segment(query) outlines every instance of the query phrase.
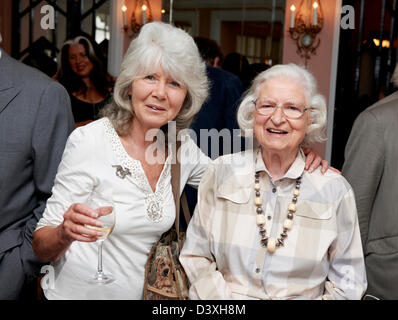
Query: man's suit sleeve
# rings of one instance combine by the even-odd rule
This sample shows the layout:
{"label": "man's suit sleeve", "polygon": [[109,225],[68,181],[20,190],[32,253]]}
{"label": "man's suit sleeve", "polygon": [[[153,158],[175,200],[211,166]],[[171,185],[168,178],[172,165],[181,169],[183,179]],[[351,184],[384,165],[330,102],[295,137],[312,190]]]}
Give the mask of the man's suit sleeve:
{"label": "man's suit sleeve", "polygon": [[[244,138],[234,133],[233,129],[240,129],[237,120],[237,112],[240,101],[241,96],[243,92],[243,88],[241,82],[239,78],[232,75],[226,78],[224,82],[225,90],[225,102],[224,106],[225,108],[224,112],[225,118],[225,128],[229,129],[231,133],[232,137],[231,144],[231,153],[237,152],[243,150],[244,150],[245,142]],[[222,150],[220,154],[224,154]]]}
{"label": "man's suit sleeve", "polygon": [[52,81],[47,86],[42,93],[35,121],[32,137],[32,156],[34,164],[33,175],[38,203],[32,213],[31,218],[27,223],[24,232],[24,241],[21,247],[21,258],[25,273],[29,278],[35,276],[39,269],[42,263],[35,255],[32,249],[32,243],[33,235],[37,222],[41,218],[46,205],[46,201],[50,196],[58,166],[60,162],[67,139],[74,127],[73,117],[68,92],[59,84]]}
{"label": "man's suit sleeve", "polygon": [[384,143],[382,125],[374,115],[370,111],[365,111],[360,114],[354,123],[345,151],[345,161],[342,171],[344,176],[352,186],[355,194],[361,237],[364,250],[368,238],[369,224],[371,218],[372,208],[379,183],[382,175],[384,162]]}

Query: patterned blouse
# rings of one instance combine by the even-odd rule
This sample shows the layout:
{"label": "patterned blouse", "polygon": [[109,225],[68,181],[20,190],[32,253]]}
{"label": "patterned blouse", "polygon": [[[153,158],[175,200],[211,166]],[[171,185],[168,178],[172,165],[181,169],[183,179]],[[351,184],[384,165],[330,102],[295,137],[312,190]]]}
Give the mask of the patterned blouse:
{"label": "patterned blouse", "polygon": [[[298,153],[296,159],[284,177],[273,183],[260,154],[253,150],[221,157],[210,165],[200,183],[198,205],[187,231],[187,238],[180,256],[181,261],[191,282],[190,299],[360,299],[367,287],[367,282],[357,216],[357,212],[352,188],[342,176],[329,170],[323,175],[319,169],[311,174],[304,170],[305,163],[302,151]],[[293,225],[283,245],[271,253],[261,246],[259,228],[256,223],[256,214],[254,183],[254,173],[259,171],[263,212],[267,218],[265,227],[268,236],[279,239],[295,187],[295,180],[302,175],[300,191],[297,202],[297,209],[293,219]]]}

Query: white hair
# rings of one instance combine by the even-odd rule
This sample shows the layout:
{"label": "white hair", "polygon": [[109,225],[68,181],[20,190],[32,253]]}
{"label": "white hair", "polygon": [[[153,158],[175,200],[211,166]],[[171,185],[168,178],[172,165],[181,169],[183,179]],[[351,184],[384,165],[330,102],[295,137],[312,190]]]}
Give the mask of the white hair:
{"label": "white hair", "polygon": [[132,106],[129,94],[133,80],[144,77],[157,71],[161,65],[166,74],[175,80],[183,84],[187,89],[187,95],[180,111],[175,119],[177,130],[188,128],[194,117],[200,109],[208,94],[208,80],[206,74],[206,66],[199,53],[196,45],[192,37],[183,30],[169,24],[161,22],[152,22],[144,25],[139,34],[131,43],[123,60],[120,74],[117,79],[114,90],[114,103],[104,110],[103,115],[108,116],[119,133],[125,132],[128,128],[134,115],[134,106]]}
{"label": "white hair", "polygon": [[324,133],[327,117],[327,112],[325,98],[317,92],[317,84],[315,78],[308,70],[301,66],[294,64],[280,64],[266,70],[259,74],[253,81],[252,85],[246,93],[239,107],[237,115],[238,124],[246,136],[253,134],[253,114],[255,110],[253,101],[257,99],[261,88],[267,80],[278,77],[285,78],[292,80],[299,84],[303,89],[307,98],[311,122],[307,130],[303,143],[305,146],[315,142],[320,142],[325,140]]}

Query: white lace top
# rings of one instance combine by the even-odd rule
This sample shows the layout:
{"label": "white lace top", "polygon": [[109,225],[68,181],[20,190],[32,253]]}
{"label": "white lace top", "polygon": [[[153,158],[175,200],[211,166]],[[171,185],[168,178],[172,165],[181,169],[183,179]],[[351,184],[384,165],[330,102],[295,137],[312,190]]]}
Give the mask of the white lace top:
{"label": "white lace top", "polygon": [[[97,244],[74,241],[63,257],[51,265],[54,269],[54,279],[50,273],[43,287],[47,299],[142,299],[145,261],[152,246],[159,237],[172,226],[175,218],[175,207],[172,193],[170,169],[172,154],[168,155],[154,193],[150,186],[140,162],[130,157],[125,150],[116,132],[108,119],[104,118],[76,129],[69,137],[54,184],[52,197],[48,200],[46,209],[38,224],[37,229],[47,226],[58,226],[63,220],[63,215],[72,203],[86,203],[92,194],[98,193],[104,196],[111,195],[115,203],[116,224],[113,232],[103,244],[103,268],[105,273],[110,273],[116,277],[116,282],[102,286],[91,285],[85,282],[86,278],[95,273],[97,265]],[[210,161],[187,135],[183,135],[181,158],[181,193],[186,183],[197,188],[204,171]]]}

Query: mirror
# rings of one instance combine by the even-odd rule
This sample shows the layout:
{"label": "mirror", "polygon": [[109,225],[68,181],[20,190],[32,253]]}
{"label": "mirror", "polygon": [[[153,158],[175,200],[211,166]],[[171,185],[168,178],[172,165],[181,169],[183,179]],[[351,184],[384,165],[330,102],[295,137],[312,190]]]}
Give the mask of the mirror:
{"label": "mirror", "polygon": [[282,62],[283,38],[283,32],[285,5],[285,0],[199,0],[163,0],[163,8],[162,21],[169,22],[170,16],[170,3],[172,3],[172,19],[174,24],[188,32],[192,36],[206,37],[216,41],[225,57],[229,54],[235,52],[245,56],[250,64],[265,64],[269,66]]}

